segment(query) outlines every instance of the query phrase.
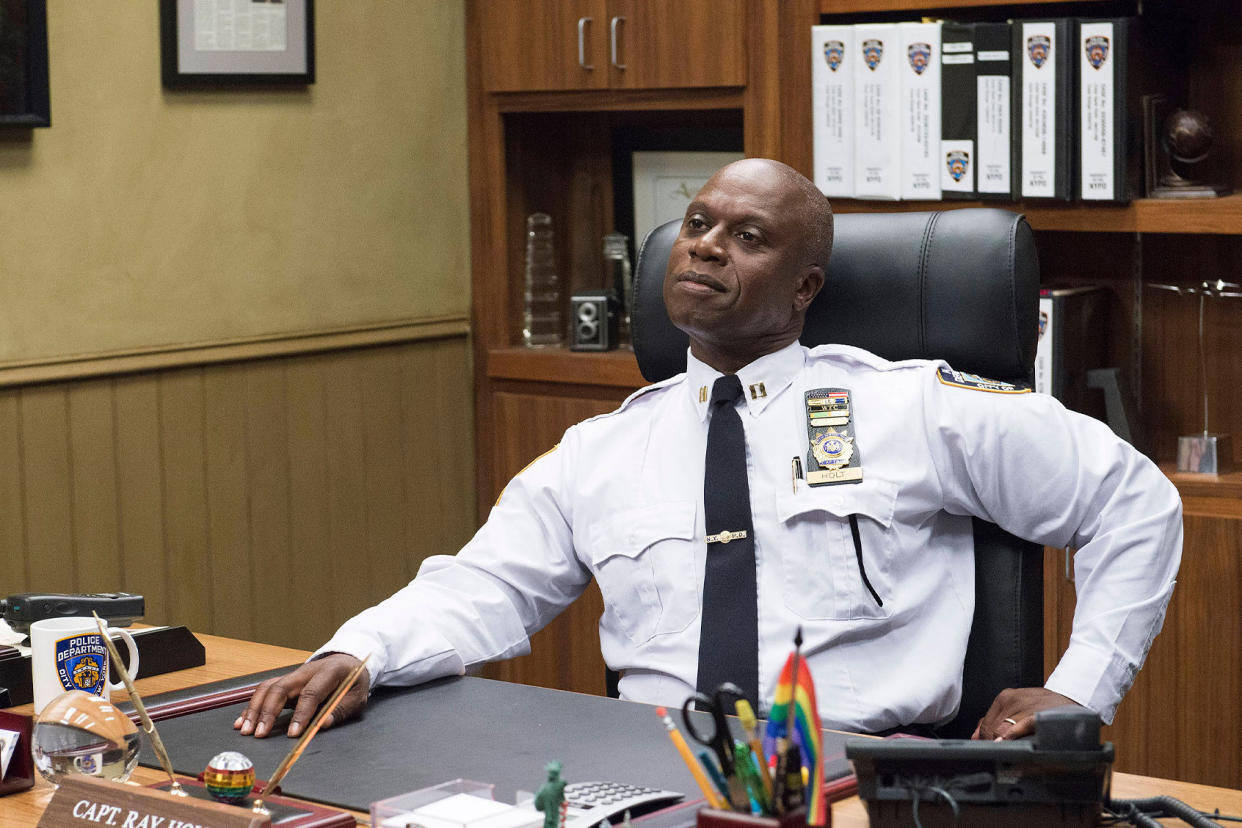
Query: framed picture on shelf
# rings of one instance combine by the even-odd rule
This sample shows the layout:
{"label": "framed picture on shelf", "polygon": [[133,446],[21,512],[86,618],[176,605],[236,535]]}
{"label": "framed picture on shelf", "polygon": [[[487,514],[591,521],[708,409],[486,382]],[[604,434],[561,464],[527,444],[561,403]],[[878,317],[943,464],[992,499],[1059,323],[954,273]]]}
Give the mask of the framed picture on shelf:
{"label": "framed picture on shelf", "polygon": [[635,244],[639,245],[650,231],[670,220],[682,218],[688,206],[698,191],[717,169],[745,157],[741,152],[709,151],[637,151],[632,154],[632,166]]}
{"label": "framed picture on shelf", "polygon": [[46,0],[0,0],[0,126],[47,127],[51,125],[49,91],[47,20]]}
{"label": "framed picture on shelf", "polygon": [[239,85],[306,85],[315,81],[313,0],[160,0],[162,80],[165,87]]}

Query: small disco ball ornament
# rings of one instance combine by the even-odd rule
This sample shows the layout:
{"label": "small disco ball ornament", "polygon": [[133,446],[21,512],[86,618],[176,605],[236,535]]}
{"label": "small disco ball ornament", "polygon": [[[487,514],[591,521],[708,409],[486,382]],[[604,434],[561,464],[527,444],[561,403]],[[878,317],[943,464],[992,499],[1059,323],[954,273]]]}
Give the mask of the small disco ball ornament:
{"label": "small disco ball ornament", "polygon": [[122,782],[126,780],[138,762],[140,745],[140,733],[128,717],[119,711],[108,701],[80,690],[73,690],[56,697],[34,718],[32,752],[35,766],[44,778],[56,785],[67,775],[82,774]]}
{"label": "small disco ball ornament", "polygon": [[243,754],[233,751],[225,751],[212,758],[205,769],[202,777],[207,791],[214,799],[229,804],[238,804],[251,794],[255,781],[255,772],[253,763]]}

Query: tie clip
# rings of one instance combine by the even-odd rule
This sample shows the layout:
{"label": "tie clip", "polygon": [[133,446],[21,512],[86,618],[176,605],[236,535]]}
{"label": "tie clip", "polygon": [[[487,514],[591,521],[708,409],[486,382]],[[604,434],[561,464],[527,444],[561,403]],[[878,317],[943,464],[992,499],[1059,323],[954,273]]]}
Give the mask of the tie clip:
{"label": "tie clip", "polygon": [[726,544],[733,540],[744,539],[748,536],[747,530],[732,531],[726,530],[717,534],[706,536],[706,542],[709,544],[717,542]]}

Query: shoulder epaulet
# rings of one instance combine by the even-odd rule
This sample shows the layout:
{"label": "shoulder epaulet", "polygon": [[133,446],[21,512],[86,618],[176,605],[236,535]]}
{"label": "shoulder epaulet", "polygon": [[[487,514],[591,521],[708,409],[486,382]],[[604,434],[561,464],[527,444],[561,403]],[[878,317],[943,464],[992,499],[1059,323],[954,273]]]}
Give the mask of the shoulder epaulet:
{"label": "shoulder epaulet", "polygon": [[590,422],[618,415],[633,405],[636,401],[657,391],[680,383],[684,378],[684,372],[639,389],[632,393],[615,409],[589,418],[582,422]]}
{"label": "shoulder epaulet", "polygon": [[1012,394],[1023,394],[1032,392],[1030,388],[1019,386],[1013,383],[990,379],[971,373],[958,371],[946,365],[941,364],[937,370],[936,377],[941,384],[949,386],[993,393]]}
{"label": "shoulder epaulet", "polygon": [[865,367],[878,371],[888,371],[924,368],[933,363],[925,359],[889,360],[859,347],[840,344],[825,344],[810,348],[809,353],[812,359],[828,359],[847,362],[857,366]]}

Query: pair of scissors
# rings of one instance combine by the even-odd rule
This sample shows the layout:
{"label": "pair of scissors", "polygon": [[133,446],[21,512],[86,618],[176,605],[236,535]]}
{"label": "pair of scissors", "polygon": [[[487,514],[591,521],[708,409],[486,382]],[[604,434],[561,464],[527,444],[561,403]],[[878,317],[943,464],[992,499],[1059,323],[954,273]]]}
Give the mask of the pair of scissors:
{"label": "pair of scissors", "polygon": [[[735,767],[733,737],[726,717],[729,711],[734,710],[737,699],[747,698],[740,687],[730,682],[726,682],[717,686],[710,697],[699,691],[686,700],[682,707],[682,718],[687,731],[693,739],[711,749],[716,755],[726,780],[735,777]],[[710,714],[713,725],[709,732],[696,727],[691,711],[692,706]]]}

